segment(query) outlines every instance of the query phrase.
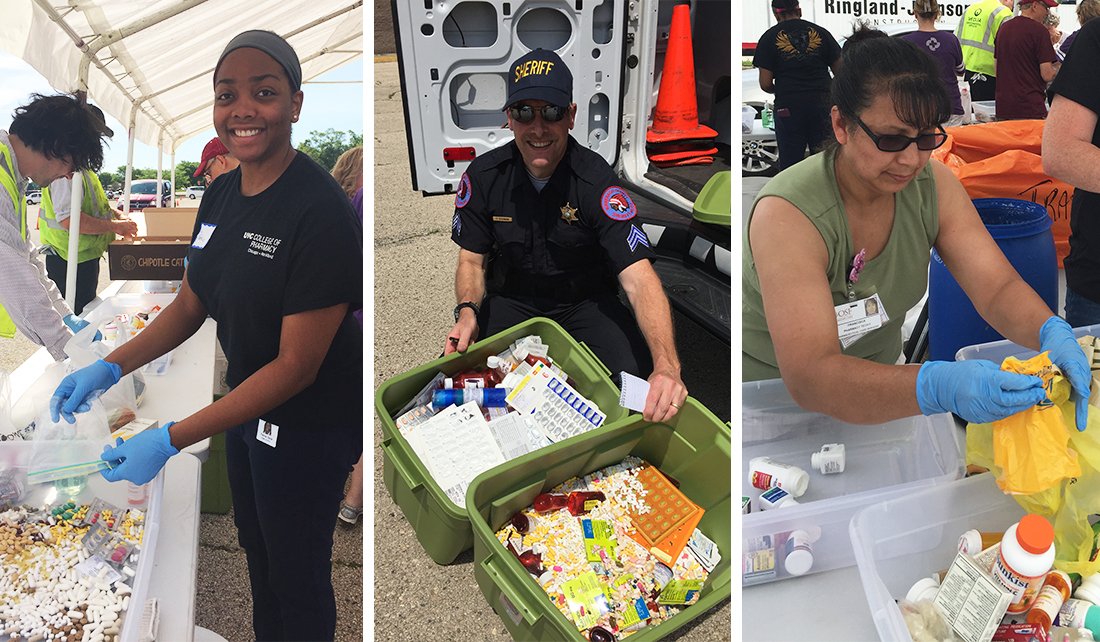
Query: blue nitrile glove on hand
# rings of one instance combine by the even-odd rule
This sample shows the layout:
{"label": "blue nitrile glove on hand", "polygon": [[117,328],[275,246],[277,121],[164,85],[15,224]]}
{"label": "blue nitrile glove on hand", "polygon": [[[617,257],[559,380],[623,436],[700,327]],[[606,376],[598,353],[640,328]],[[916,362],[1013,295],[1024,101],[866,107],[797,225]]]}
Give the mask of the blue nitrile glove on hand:
{"label": "blue nitrile glove on hand", "polygon": [[1002,419],[1027,409],[1043,401],[1046,397],[1042,379],[1036,376],[1005,372],[992,362],[985,360],[951,362],[939,361],[926,362],[921,367],[917,377],[916,386],[917,401],[922,413],[926,415],[948,412],[952,412],[973,423],[987,423]]}
{"label": "blue nitrile glove on hand", "polygon": [[[90,324],[86,321],[79,318],[72,314],[70,314],[63,317],[64,324],[75,334]],[[93,338],[93,341],[99,341],[103,338],[101,333],[97,330]]]}
{"label": "blue nitrile glove on hand", "polygon": [[49,402],[51,418],[56,423],[62,416],[70,424],[75,423],[74,412],[87,412],[90,408],[90,403],[120,381],[122,372],[119,365],[101,359],[68,375],[60,382]]}
{"label": "blue nitrile glove on hand", "polygon": [[105,446],[100,458],[111,463],[112,469],[101,471],[101,475],[107,480],[113,482],[125,480],[140,485],[145,484],[152,480],[164,466],[169,458],[180,452],[171,443],[169,429],[175,422],[169,422],[163,426],[153,429],[145,430],[124,441],[119,437],[115,447]]}
{"label": "blue nitrile glove on hand", "polygon": [[1039,335],[1040,341],[1040,351],[1048,351],[1051,360],[1069,380],[1074,394],[1076,426],[1079,431],[1083,431],[1087,428],[1088,414],[1088,402],[1090,394],[1091,376],[1090,366],[1069,324],[1059,316],[1051,316],[1041,327]]}

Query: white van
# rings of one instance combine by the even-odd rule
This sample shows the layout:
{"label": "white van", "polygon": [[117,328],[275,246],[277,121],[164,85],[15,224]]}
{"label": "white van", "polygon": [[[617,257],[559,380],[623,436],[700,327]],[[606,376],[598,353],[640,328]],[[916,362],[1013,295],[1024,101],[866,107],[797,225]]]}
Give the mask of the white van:
{"label": "white van", "polygon": [[459,0],[442,4],[428,0],[395,0],[394,16],[413,188],[426,194],[453,194],[470,160],[507,142],[511,137],[503,110],[508,64],[534,48],[554,49],[570,67],[574,78],[574,99],[579,108],[572,136],[611,163],[638,206],[638,216],[659,258],[655,264],[673,306],[727,344],[730,340],[730,226],[692,220],[693,203],[706,182],[716,173],[730,169],[731,120],[731,3],[727,0],[694,0],[691,15],[699,120],[720,132],[714,165],[660,169],[650,163],[646,155],[646,128],[652,119],[675,0]]}

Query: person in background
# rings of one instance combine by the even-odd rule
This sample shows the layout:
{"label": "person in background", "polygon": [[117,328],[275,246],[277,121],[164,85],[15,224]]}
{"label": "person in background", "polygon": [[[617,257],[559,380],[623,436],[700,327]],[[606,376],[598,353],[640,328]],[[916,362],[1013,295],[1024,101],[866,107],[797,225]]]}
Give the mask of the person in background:
{"label": "person in background", "polygon": [[101,457],[117,464],[103,475],[108,481],[149,482],[175,453],[217,433],[226,433],[226,459],[239,542],[246,553],[252,593],[254,635],[256,640],[334,640],[337,609],[331,581],[333,535],[345,480],[362,451],[363,331],[351,314],[362,302],[362,230],[346,196],[326,170],[291,146],[291,130],[303,105],[301,64],[291,45],[271,31],[247,31],[234,37],[222,52],[213,72],[213,124],[240,166],[213,181],[200,203],[184,278],[175,299],[142,332],[104,358],[63,378],[50,401],[51,416],[71,423],[93,395],[117,383],[123,375],[178,346],[200,328],[208,315],[216,321],[218,337],[227,357],[229,393],[193,415],[141,433],[104,451]]}
{"label": "person in background", "polygon": [[1050,33],[1044,23],[1050,9],[1057,6],[1057,0],[1035,0],[1019,3],[1020,15],[1002,26],[995,43],[995,50],[997,74],[996,101],[996,116],[998,120],[1025,119],[1044,119],[1047,114],[1045,95],[1047,86],[1054,78],[1058,70],[1059,62],[1052,43]]}
{"label": "person in background", "polygon": [[[80,212],[80,235],[77,260],[76,289],[73,311],[76,315],[81,315],[86,305],[96,297],[100,270],[100,261],[109,244],[117,235],[129,239],[137,234],[137,223],[123,217],[123,213],[112,208],[96,172],[86,169],[79,172],[83,183],[83,197]],[[63,297],[68,293],[66,287],[72,183],[72,177],[60,177],[42,189],[42,199],[39,211],[39,240],[46,249],[45,262],[48,276],[57,286]],[[101,121],[107,138],[114,135],[106,125],[102,110],[90,104],[88,108]]]}
{"label": "person in background", "polygon": [[240,165],[240,161],[231,154],[219,137],[215,136],[205,145],[198,166],[193,174],[193,178],[203,177],[207,188],[217,178],[223,174],[235,169]]}
{"label": "person in background", "polygon": [[934,59],[939,69],[944,87],[951,103],[951,116],[943,125],[947,127],[962,125],[965,119],[957,76],[964,70],[962,50],[958,38],[951,32],[936,29],[935,22],[941,15],[941,9],[938,0],[913,0],[913,11],[919,26],[918,31],[905,34],[900,37],[916,46]]}
{"label": "person in background", "polygon": [[996,97],[997,73],[995,59],[995,41],[1001,28],[1005,22],[1012,18],[1013,0],[979,0],[968,6],[956,28],[955,34],[960,42],[963,54],[964,66],[964,79],[969,83],[971,98],[975,101],[993,101]]}
{"label": "person in background", "polygon": [[[775,176],[761,191],[751,209],[742,244],[742,372],[746,382],[781,377],[798,405],[855,424],[877,424],[907,416],[952,412],[971,422],[987,422],[1010,416],[1047,398],[1040,378],[1001,371],[996,363],[980,360],[902,365],[901,327],[906,313],[925,295],[931,247],[935,248],[983,318],[1010,340],[1033,349],[1046,350],[1072,383],[1078,429],[1086,427],[1090,377],[1088,363],[1067,322],[1055,316],[1009,263],[987,231],[959,180],[942,164],[929,158],[948,138],[940,124],[948,118],[950,103],[934,61],[909,44],[894,38],[870,38],[846,49],[841,69],[834,81],[831,120],[838,144]],[[869,299],[874,299],[880,319],[862,315]]]}
{"label": "person in background", "polygon": [[1044,173],[1075,186],[1070,214],[1070,251],[1064,262],[1066,280],[1065,313],[1067,321],[1075,328],[1100,323],[1100,199],[1100,129],[1097,125],[1100,108],[1100,86],[1095,81],[1095,69],[1100,63],[1100,20],[1089,19],[1075,34],[1075,41],[1049,91],[1053,101],[1044,127],[1041,154]]}
{"label": "person in background", "polygon": [[98,170],[103,160],[102,139],[110,134],[103,120],[87,107],[85,95],[79,93],[48,96],[33,94],[31,102],[16,109],[9,130],[0,132],[0,275],[0,337],[12,338],[17,330],[33,342],[44,347],[56,361],[67,358],[63,348],[73,334],[88,323],[75,317],[37,259],[38,250],[28,240],[27,204],[23,195],[29,179],[39,185],[49,185],[59,178],[68,177],[81,170]]}
{"label": "person in background", "polygon": [[774,119],[780,169],[784,169],[802,160],[808,147],[812,153],[818,150],[830,136],[828,120],[829,107],[830,69],[835,75],[841,60],[840,47],[831,33],[825,28],[802,19],[798,0],[772,0],[771,6],[778,24],[767,30],[759,39],[752,65],[758,69],[760,86],[763,91],[775,94]]}
{"label": "person in background", "polygon": [[[1076,14],[1080,28],[1082,27],[1093,18],[1100,17],[1100,0],[1078,0],[1076,8]],[[1059,48],[1063,58],[1068,54],[1071,46],[1080,30],[1078,29],[1066,37],[1062,42]]]}
{"label": "person in background", "polygon": [[1049,33],[1052,45],[1054,49],[1059,63],[1065,58],[1060,46],[1065,34],[1059,29],[1060,19],[1056,13],[1048,13],[1044,19],[1043,24],[1047,29]]}
{"label": "person in background", "polygon": [[[363,147],[359,145],[345,151],[337,160],[332,171],[332,175],[351,200],[353,208],[362,223],[363,157]],[[361,457],[354,466],[348,484],[348,489],[341,504],[338,517],[343,523],[352,526],[357,523],[362,513],[363,503],[363,461]],[[355,318],[362,324],[362,309],[354,311]]]}

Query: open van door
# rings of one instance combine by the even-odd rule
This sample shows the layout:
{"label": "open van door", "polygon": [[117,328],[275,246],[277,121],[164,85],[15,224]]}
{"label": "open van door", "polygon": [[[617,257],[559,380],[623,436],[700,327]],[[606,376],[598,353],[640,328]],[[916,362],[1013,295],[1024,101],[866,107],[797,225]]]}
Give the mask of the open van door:
{"label": "open van door", "polygon": [[393,0],[392,8],[414,188],[426,194],[453,193],[470,160],[512,139],[503,110],[506,97],[506,79],[510,63],[536,47],[553,50],[569,65],[574,77],[573,95],[578,108],[573,137],[614,165],[618,151],[624,40],[625,0],[462,0],[441,4],[431,0]]}

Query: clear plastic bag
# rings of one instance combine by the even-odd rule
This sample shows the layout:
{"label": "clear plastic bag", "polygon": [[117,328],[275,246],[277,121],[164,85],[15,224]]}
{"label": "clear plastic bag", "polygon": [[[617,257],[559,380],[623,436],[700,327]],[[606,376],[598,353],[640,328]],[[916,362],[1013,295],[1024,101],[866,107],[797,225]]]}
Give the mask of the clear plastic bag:
{"label": "clear plastic bag", "polygon": [[[137,409],[141,403],[146,385],[144,376],[139,372],[134,372],[125,376],[116,384],[103,393],[100,399],[107,414],[109,427],[112,431],[132,421],[137,415]],[[65,352],[70,358],[70,372],[89,365],[111,353],[112,348],[101,341],[95,341],[94,337],[98,329],[96,325],[90,324],[74,336],[65,346]],[[116,347],[123,345],[127,339],[127,333],[119,331]]]}
{"label": "clear plastic bag", "polygon": [[48,410],[39,415],[35,421],[36,427],[33,433],[31,454],[28,464],[28,480],[46,475],[45,480],[52,481],[49,475],[51,471],[98,460],[103,449],[110,441],[110,431],[108,427],[107,414],[102,403],[93,401],[88,412],[74,414],[76,422],[70,425],[63,417],[57,422],[52,421]]}

